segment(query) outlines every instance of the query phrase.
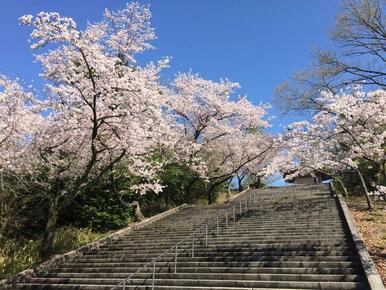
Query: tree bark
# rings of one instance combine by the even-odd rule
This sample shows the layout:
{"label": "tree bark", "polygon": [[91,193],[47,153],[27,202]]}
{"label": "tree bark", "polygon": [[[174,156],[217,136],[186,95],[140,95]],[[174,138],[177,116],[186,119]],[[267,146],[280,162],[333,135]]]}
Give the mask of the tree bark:
{"label": "tree bark", "polygon": [[238,190],[239,192],[243,191],[244,187],[243,189],[242,181],[242,177],[241,179],[238,175],[237,177],[238,181]]}
{"label": "tree bark", "polygon": [[212,204],[214,200],[213,201],[214,196],[213,198],[213,193],[215,186],[210,186],[207,192],[208,202],[208,204]]}
{"label": "tree bark", "polygon": [[143,221],[145,218],[141,211],[139,202],[137,201],[135,201],[129,204],[134,207],[135,207],[135,221],[138,222]]}
{"label": "tree bark", "polygon": [[259,175],[257,178],[257,181],[256,188],[260,188],[261,186],[261,179]]}
{"label": "tree bark", "polygon": [[211,188],[208,192],[207,197],[208,195],[208,203],[209,205],[212,204],[213,200],[212,201],[213,197],[212,189]]}
{"label": "tree bark", "polygon": [[344,181],[342,181],[338,178],[333,179],[336,180],[341,186],[344,192],[344,195],[347,199],[348,195],[348,192],[346,187],[343,182]]}
{"label": "tree bark", "polygon": [[362,174],[359,169],[356,169],[357,173],[359,177],[364,191],[368,206],[368,208],[371,212],[373,209],[373,205],[370,197],[368,191],[367,186],[366,186],[364,178]]}
{"label": "tree bark", "polygon": [[[236,173],[236,175],[238,182],[238,191],[240,192],[244,190],[243,182],[246,176],[247,172],[245,171],[240,174]],[[231,180],[230,181],[231,183]]]}
{"label": "tree bark", "polygon": [[232,185],[231,180],[228,184],[227,189],[227,198],[228,202],[231,197],[231,183]]}
{"label": "tree bark", "polygon": [[41,243],[40,254],[40,258],[42,261],[46,260],[52,255],[53,251],[53,244],[55,236],[56,227],[58,216],[59,210],[58,199],[53,199],[55,200],[51,200],[50,207],[48,214],[48,218],[43,235],[42,244]]}
{"label": "tree bark", "polygon": [[250,178],[251,176],[252,183],[252,187],[256,189],[260,188],[261,184],[261,180],[260,176],[256,175],[251,175]]}

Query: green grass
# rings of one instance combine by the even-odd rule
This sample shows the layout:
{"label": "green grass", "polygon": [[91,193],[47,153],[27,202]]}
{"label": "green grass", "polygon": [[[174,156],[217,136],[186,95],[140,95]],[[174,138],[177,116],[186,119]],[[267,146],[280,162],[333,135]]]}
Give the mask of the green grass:
{"label": "green grass", "polygon": [[0,251],[0,279],[6,278],[8,276],[21,271],[31,266],[36,264],[39,260],[38,253],[40,243],[39,241],[27,240],[19,241],[21,240],[1,240]]}
{"label": "green grass", "polygon": [[223,204],[227,202],[229,198],[239,193],[239,191],[237,190],[231,190],[230,195],[230,197],[226,191],[222,191],[218,193],[216,200],[216,203],[219,204]]}
{"label": "green grass", "polygon": [[377,218],[374,216],[370,216],[366,218],[366,221],[373,221],[373,222],[377,221]]}
{"label": "green grass", "polygon": [[[38,254],[41,242],[41,239],[33,240],[22,240],[18,239],[12,240],[6,240],[0,237],[0,279],[2,279],[31,267],[39,263],[40,262]],[[87,228],[83,229],[66,226],[58,229],[56,235],[54,243],[54,254],[59,254],[64,253],[106,236],[109,233],[96,233]]]}
{"label": "green grass", "polygon": [[54,244],[55,253],[64,253],[77,248],[84,245],[99,239],[105,236],[111,232],[103,233],[93,232],[91,229],[85,228],[82,229],[73,227],[61,227],[57,232]]}

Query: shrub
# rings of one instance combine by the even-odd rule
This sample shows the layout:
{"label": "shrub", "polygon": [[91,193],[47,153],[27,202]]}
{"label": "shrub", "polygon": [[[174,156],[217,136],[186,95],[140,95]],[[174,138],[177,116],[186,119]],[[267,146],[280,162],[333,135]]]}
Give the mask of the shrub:
{"label": "shrub", "polygon": [[95,231],[101,232],[118,229],[126,226],[130,223],[132,215],[133,215],[131,206],[129,204],[131,195],[127,192],[124,196],[112,190],[112,185],[105,180],[101,180],[100,182],[79,195],[75,199],[69,206],[62,211],[59,218],[59,224],[63,226],[73,225],[80,228],[89,228]]}

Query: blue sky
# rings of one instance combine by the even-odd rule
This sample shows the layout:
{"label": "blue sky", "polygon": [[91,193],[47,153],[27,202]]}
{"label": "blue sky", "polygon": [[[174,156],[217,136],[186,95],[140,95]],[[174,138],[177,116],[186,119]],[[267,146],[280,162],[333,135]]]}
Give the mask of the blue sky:
{"label": "blue sky", "polygon": [[[185,72],[191,70],[209,79],[217,80],[226,78],[241,83],[240,94],[246,94],[253,103],[270,103],[276,86],[287,79],[292,73],[305,67],[312,61],[312,51],[318,48],[333,48],[328,36],[334,24],[339,2],[335,0],[294,0],[290,1],[280,0],[159,0],[139,1],[149,3],[153,14],[152,22],[158,37],[154,44],[158,49],[146,53],[140,57],[141,61],[157,60],[164,56],[172,57],[171,68],[164,72],[164,79],[171,79],[179,71]],[[33,52],[29,48],[28,40],[29,28],[18,26],[18,18],[24,14],[35,14],[41,11],[57,11],[63,15],[73,17],[80,27],[84,27],[88,19],[91,22],[100,20],[104,8],[115,9],[123,7],[127,1],[87,0],[14,0],[0,2],[0,33],[1,37],[0,54],[0,72],[12,77],[20,77],[25,84],[41,85],[39,78],[39,65],[34,62]],[[294,118],[279,117],[274,107],[270,112],[277,117],[271,130],[277,133],[280,129],[279,124],[286,124]]]}

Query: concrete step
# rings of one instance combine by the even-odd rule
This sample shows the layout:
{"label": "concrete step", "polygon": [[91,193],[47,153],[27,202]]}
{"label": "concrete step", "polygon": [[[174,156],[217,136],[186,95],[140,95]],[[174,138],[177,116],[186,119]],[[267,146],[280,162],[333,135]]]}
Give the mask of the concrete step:
{"label": "concrete step", "polygon": [[[315,256],[317,257],[309,256],[279,256],[281,255],[273,256],[263,256],[259,255],[243,256],[237,257],[237,259],[233,256],[226,256],[219,255],[215,256],[202,256],[200,257],[196,256],[193,258],[189,256],[179,256],[178,260],[181,261],[197,260],[206,261],[222,261],[226,262],[233,261],[264,261],[268,262],[281,261],[356,261],[359,259],[355,256],[349,256],[345,255],[335,256]],[[101,256],[95,257],[89,256],[78,259],[87,262],[99,262],[103,261],[110,262],[125,262],[123,261],[131,262],[135,261],[144,263],[150,260],[146,257],[131,257],[128,255],[116,255],[112,256]],[[172,256],[160,258],[160,261],[167,261],[171,260]]]}
{"label": "concrete step", "polygon": [[[320,251],[324,252],[335,251],[347,251],[353,248],[349,246],[314,246],[302,245],[280,246],[280,243],[276,246],[264,246],[266,245],[259,246],[251,244],[240,245],[236,244],[231,246],[225,246],[217,245],[209,243],[208,245],[200,249],[207,251],[265,251]],[[122,246],[118,246],[105,247],[101,247],[99,252],[104,251],[125,251],[129,253],[158,253],[160,250],[163,251],[163,247],[144,248],[140,247]]]}
{"label": "concrete step", "polygon": [[[322,267],[305,267],[301,268],[291,267],[239,267],[235,266],[229,267],[213,266],[209,267],[205,266],[189,267],[181,267],[178,263],[177,272],[186,273],[246,273],[263,274],[261,273],[270,274],[357,274],[361,273],[361,267],[355,267],[348,268],[340,267],[332,268]],[[139,268],[135,266],[127,267],[112,266],[110,267],[80,267],[76,265],[68,265],[68,267],[62,267],[55,270],[51,273],[133,273]],[[174,272],[174,264],[157,269],[157,272]],[[146,268],[143,272],[152,272],[152,268]]]}
{"label": "concrete step", "polygon": [[[350,243],[343,238],[338,239],[333,242],[326,237],[320,238],[298,238],[287,237],[279,238],[271,238],[268,236],[265,238],[258,239],[254,239],[246,237],[245,238],[241,237],[237,239],[228,240],[226,237],[222,237],[220,232],[220,238],[213,237],[209,239],[209,243],[213,244],[230,245],[230,246],[238,244],[243,245],[248,244],[246,245],[253,244],[257,245],[268,244],[280,244],[284,245],[287,244],[291,244],[291,242],[302,244],[319,245],[326,245],[331,244],[344,245]],[[139,244],[143,246],[147,246],[151,247],[154,243],[150,241],[140,243],[136,243],[131,241],[120,241],[114,245],[130,246],[134,247]],[[164,242],[160,241],[156,244],[159,246],[163,246],[166,248],[170,247],[177,242],[172,241],[168,241]]]}
{"label": "concrete step", "polygon": [[[178,260],[178,267],[243,267],[247,268],[252,267],[264,267],[268,268],[273,267],[288,267],[297,268],[301,267],[308,268],[357,268],[361,266],[359,260],[353,261],[200,261],[194,260],[182,261]],[[99,262],[86,261],[82,260],[76,260],[76,261],[64,263],[63,265],[69,267],[119,267],[134,267],[139,268],[145,263],[141,262],[126,262],[128,261],[112,262],[103,260]],[[165,267],[173,265],[172,261],[163,262],[158,260],[157,264],[159,267],[163,266]]]}
{"label": "concrete step", "polygon": [[[339,290],[362,289],[366,289],[366,282],[347,282],[337,281],[339,282],[321,281],[316,282],[310,281],[274,281],[238,280],[192,279],[155,279],[155,285],[160,286],[187,286],[189,287],[194,286],[217,287],[240,287],[253,288],[258,287],[265,288],[269,287],[274,288],[274,287],[296,289],[301,288],[330,289]],[[101,279],[95,278],[73,278],[69,279],[65,278],[32,278],[27,280],[28,282],[36,284],[62,284],[66,283],[83,285],[81,284],[95,284],[112,286],[120,282],[122,279],[106,278]],[[135,285],[150,285],[151,281],[142,279],[132,279],[130,282]]]}
{"label": "concrete step", "polygon": [[[331,234],[345,234],[345,230],[343,228],[339,228],[319,229],[317,233],[315,233],[315,228],[311,229],[304,229],[300,228],[294,229],[268,229],[264,230],[258,229],[253,229],[253,231],[249,229],[240,228],[236,228],[232,226],[227,227],[229,228],[221,228],[221,232],[226,232],[229,237],[241,235],[243,234],[255,236],[261,236],[269,234],[274,236],[275,235],[290,235],[290,236],[302,234],[316,234],[320,235]],[[132,241],[139,241],[148,240],[152,238],[163,239],[175,239],[180,240],[184,238],[189,235],[191,231],[184,233],[171,233],[162,237],[154,235],[143,235],[134,237],[132,238],[127,238]],[[213,235],[217,229],[208,228],[208,232]],[[201,233],[205,232],[205,228],[198,232]]]}
{"label": "concrete step", "polygon": [[[211,249],[206,249],[196,248],[194,252],[195,256],[211,256],[215,255],[228,256],[234,256],[238,257],[243,256],[252,256],[256,255],[267,256],[327,256],[331,255],[335,256],[344,255],[355,255],[355,252],[351,250],[343,251],[224,251],[214,251]],[[158,252],[151,252],[133,253],[129,251],[107,251],[98,251],[98,253],[93,255],[95,257],[99,257],[102,255],[129,255],[132,257],[154,257]]]}
{"label": "concrete step", "polygon": [[[240,280],[263,281],[306,281],[335,282],[340,281],[347,282],[357,282],[364,281],[364,276],[353,274],[322,274],[277,274],[237,273],[191,273],[193,272],[186,273],[182,272],[172,273],[157,272],[155,276],[158,279],[179,280],[186,279],[209,280],[215,279],[216,280]],[[94,278],[97,279],[111,279],[109,278],[125,279],[130,273],[114,273],[109,272],[105,273],[49,273],[43,278],[49,278],[84,279]],[[136,279],[152,279],[152,272],[147,273],[140,273],[135,276]]]}

